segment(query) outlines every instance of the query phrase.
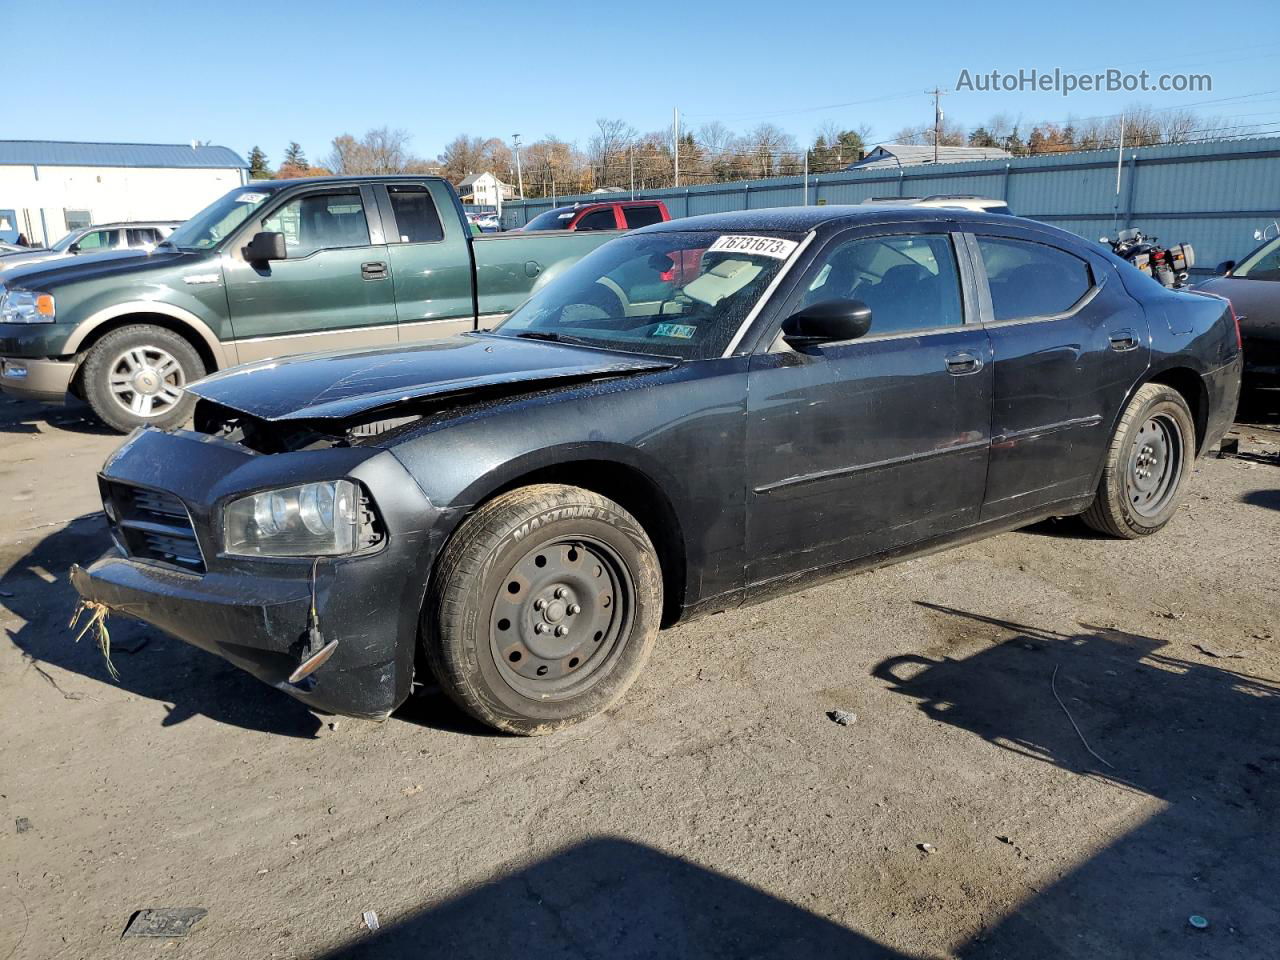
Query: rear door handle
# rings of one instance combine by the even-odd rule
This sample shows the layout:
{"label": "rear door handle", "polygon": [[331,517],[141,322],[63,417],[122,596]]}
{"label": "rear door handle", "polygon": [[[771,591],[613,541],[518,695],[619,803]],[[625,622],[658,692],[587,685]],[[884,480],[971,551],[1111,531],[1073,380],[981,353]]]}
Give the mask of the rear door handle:
{"label": "rear door handle", "polygon": [[1109,335],[1109,340],[1110,348],[1118,352],[1126,352],[1136,349],[1139,345],[1139,341],[1137,335],[1131,330],[1126,329],[1114,332]]}
{"label": "rear door handle", "polygon": [[364,280],[379,280],[388,278],[386,262],[373,261],[361,263],[361,275]]}
{"label": "rear door handle", "polygon": [[979,372],[983,367],[983,361],[975,354],[965,351],[948,354],[944,359],[947,372],[955,376],[961,376]]}

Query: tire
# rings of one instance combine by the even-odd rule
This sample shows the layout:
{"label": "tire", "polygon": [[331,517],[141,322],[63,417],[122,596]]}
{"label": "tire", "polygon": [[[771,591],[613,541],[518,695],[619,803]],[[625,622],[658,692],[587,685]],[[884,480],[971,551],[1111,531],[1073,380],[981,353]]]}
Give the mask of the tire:
{"label": "tire", "polygon": [[1156,533],[1166,525],[1176,512],[1195,457],[1196,433],[1192,414],[1183,396],[1169,386],[1151,383],[1139,388],[1125,410],[1109,445],[1100,484],[1094,501],[1082,516],[1085,523],[1094,530],[1120,538],[1135,539]]}
{"label": "tire", "polygon": [[445,693],[472,717],[498,730],[526,736],[545,734],[601,713],[617,701],[640,673],[654,646],[662,612],[661,570],[652,542],[640,524],[619,505],[593,492],[565,485],[543,484],[519,488],[494,498],[464,522],[445,547],[432,580],[424,610],[421,634],[430,667]]}
{"label": "tire", "polygon": [[94,413],[111,428],[126,433],[140,426],[153,426],[163,429],[179,426],[189,418],[196,400],[181,388],[205,375],[205,366],[199,354],[189,341],[175,332],[154,325],[138,324],[120,328],[107,334],[91,348],[83,364],[81,376],[85,397]]}

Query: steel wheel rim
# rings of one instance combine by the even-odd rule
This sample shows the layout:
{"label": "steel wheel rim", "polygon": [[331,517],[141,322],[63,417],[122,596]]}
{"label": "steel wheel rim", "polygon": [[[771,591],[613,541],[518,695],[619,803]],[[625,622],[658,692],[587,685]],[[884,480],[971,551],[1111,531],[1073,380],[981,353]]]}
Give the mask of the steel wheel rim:
{"label": "steel wheel rim", "polygon": [[624,651],[634,618],[634,579],[618,553],[597,538],[573,537],[547,542],[527,551],[509,570],[496,589],[490,620],[490,649],[500,676],[517,693],[533,700],[561,700],[576,696],[595,685]]}
{"label": "steel wheel rim", "polygon": [[177,359],[165,349],[150,345],[145,345],[124,350],[110,363],[108,384],[112,397],[119,407],[132,415],[144,418],[154,418],[169,412],[181,401],[185,380],[185,372]]}
{"label": "steel wheel rim", "polygon": [[1131,509],[1140,516],[1151,518],[1164,510],[1175,493],[1180,475],[1183,455],[1182,433],[1176,422],[1168,414],[1157,414],[1148,418],[1140,428],[1131,447],[1126,478],[1126,493]]}

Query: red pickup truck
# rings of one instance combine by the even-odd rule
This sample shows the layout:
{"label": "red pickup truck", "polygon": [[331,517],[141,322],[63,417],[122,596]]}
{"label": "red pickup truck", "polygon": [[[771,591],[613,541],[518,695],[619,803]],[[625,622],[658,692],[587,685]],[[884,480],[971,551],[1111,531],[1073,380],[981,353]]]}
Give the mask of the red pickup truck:
{"label": "red pickup truck", "polygon": [[605,201],[577,204],[552,209],[540,214],[518,229],[525,232],[549,230],[628,230],[670,220],[670,215],[663,201],[645,200],[631,201]]}

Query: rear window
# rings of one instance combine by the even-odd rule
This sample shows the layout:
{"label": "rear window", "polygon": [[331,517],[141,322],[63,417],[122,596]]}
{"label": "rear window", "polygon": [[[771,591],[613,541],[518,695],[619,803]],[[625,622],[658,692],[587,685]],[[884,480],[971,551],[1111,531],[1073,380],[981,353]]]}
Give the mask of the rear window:
{"label": "rear window", "polygon": [[634,229],[663,221],[660,209],[655,205],[649,205],[623,208],[624,218],[628,229]]}

